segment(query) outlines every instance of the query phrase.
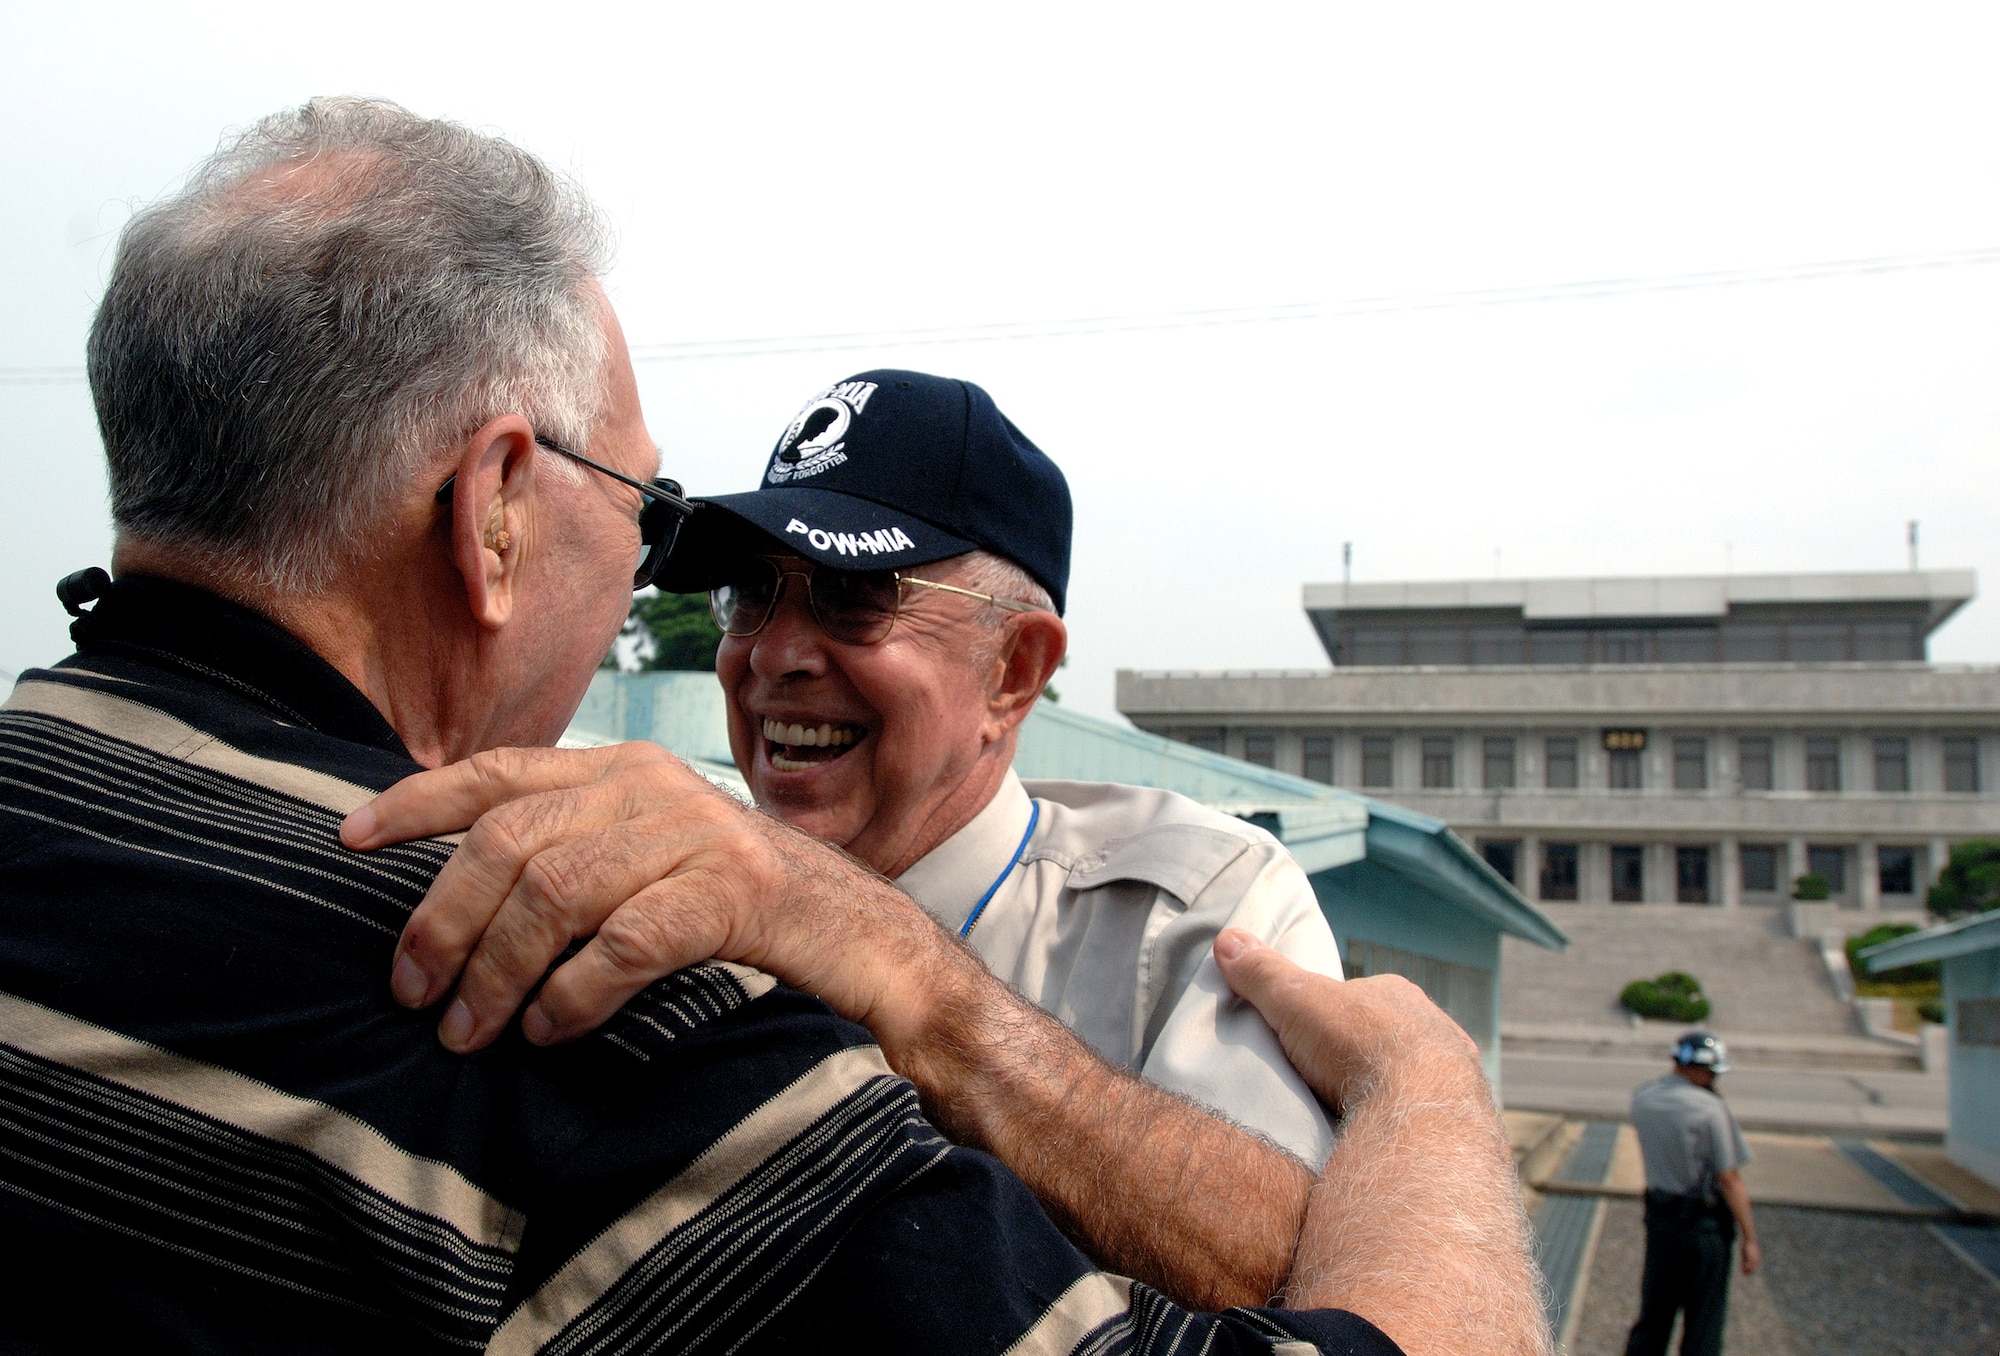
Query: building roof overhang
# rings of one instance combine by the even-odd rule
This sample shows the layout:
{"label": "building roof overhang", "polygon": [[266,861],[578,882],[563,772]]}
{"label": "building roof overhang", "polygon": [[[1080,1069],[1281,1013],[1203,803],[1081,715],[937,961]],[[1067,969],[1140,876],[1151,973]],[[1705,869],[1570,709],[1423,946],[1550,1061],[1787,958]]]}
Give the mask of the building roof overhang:
{"label": "building roof overhang", "polygon": [[1857,954],[1872,974],[1924,962],[1945,960],[2000,948],[2000,911],[1992,911],[1938,926],[1865,949]]}
{"label": "building roof overhang", "polygon": [[1488,610],[1516,614],[1530,622],[1592,622],[1720,619],[1734,607],[1753,605],[1794,605],[1923,604],[1929,630],[1934,630],[1976,595],[1976,574],[1971,569],[1790,574],[1513,579],[1305,584],[1301,596],[1308,614],[1332,613]]}

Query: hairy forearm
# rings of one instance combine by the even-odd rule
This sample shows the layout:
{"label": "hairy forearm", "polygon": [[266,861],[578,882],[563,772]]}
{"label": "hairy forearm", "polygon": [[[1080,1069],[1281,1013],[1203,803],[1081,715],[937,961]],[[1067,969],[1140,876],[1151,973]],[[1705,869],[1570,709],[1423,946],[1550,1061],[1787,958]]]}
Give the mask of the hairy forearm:
{"label": "hairy forearm", "polygon": [[1062,1025],[1009,992],[981,968],[954,985],[923,1037],[902,1054],[902,1069],[917,1084],[938,1123],[955,1138],[991,1151],[1011,1168],[1100,1265],[1148,1282],[1186,1305],[1209,1310],[1271,1301],[1287,1276],[1312,1181],[1311,1172],[1292,1156],[1153,1085],[1107,1065]]}
{"label": "hairy forearm", "polygon": [[916,1085],[933,1120],[956,1141],[989,1151],[1014,1171],[1099,1265],[1144,1281],[1185,1305],[1210,1310],[1269,1301],[1287,1277],[1312,1181],[1311,1172],[1288,1153],[1100,1059],[1074,1034],[996,979],[976,956],[884,881],[827,874],[824,856],[801,851],[787,896],[822,916],[843,918],[838,959],[831,945],[753,958],[779,977],[819,994],[844,1015],[868,1025],[892,1066]]}
{"label": "hairy forearm", "polygon": [[1478,1064],[1467,1058],[1444,1057],[1393,1067],[1350,1098],[1341,1138],[1313,1190],[1286,1300],[1296,1307],[1339,1307],[1363,1314],[1408,1350],[1432,1353],[1546,1353],[1552,1348],[1508,1146]]}

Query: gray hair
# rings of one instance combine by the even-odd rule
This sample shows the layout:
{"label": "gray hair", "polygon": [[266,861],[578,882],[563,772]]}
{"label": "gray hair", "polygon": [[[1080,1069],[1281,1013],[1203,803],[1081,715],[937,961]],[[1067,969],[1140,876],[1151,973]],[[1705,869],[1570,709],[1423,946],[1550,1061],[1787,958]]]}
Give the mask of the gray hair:
{"label": "gray hair", "polygon": [[519,413],[552,439],[582,449],[601,416],[606,338],[591,284],[608,262],[609,233],[583,192],[523,149],[445,121],[422,119],[387,101],[335,97],[265,118],[202,164],[179,193],[137,214],[127,226],[89,339],[89,374],[109,467],[112,513],[119,530],[198,557],[244,582],[272,589],[318,591],[370,549],[371,530],[448,444],[501,414]]}
{"label": "gray hair", "polygon": [[[1022,603],[1039,610],[1055,612],[1051,595],[1021,567],[1005,557],[983,550],[975,550],[950,560],[953,566],[950,582],[994,597]],[[1004,610],[987,608],[980,613],[990,627],[997,629],[1003,625],[1007,614]]]}

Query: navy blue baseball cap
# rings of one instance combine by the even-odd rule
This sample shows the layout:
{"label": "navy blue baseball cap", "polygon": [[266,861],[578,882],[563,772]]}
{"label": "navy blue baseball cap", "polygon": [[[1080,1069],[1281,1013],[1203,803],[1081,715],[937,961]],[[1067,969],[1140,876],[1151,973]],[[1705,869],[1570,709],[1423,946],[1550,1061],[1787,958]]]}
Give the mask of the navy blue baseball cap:
{"label": "navy blue baseball cap", "polygon": [[657,581],[667,591],[698,592],[721,583],[718,572],[743,553],[769,551],[773,539],[787,550],[825,566],[854,570],[909,568],[982,548],[1016,563],[1048,591],[1058,615],[1064,610],[1072,531],[1072,505],[1061,471],[999,411],[989,394],[971,382],[887,368],[864,372],[828,387],[809,400],[778,440],[756,491],[699,499]]}

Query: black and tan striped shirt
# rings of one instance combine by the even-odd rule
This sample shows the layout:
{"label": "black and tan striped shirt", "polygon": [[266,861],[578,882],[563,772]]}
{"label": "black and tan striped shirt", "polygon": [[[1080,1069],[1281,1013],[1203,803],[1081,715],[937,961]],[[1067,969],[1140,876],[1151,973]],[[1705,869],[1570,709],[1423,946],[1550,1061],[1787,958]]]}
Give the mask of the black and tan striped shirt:
{"label": "black and tan striped shirt", "polygon": [[0,1351],[607,1352],[719,1350],[1113,1352],[1394,1351],[1375,1329],[1345,1313],[1184,1313],[1141,1285],[1095,1271],[997,1162],[943,1141],[863,1031],[754,970],[707,964],[653,985],[594,1038],[544,1051],[511,1037],[467,1059],[441,1049],[431,1015],[402,1011],[385,991],[393,940],[450,850],[433,841],[355,855],[337,844],[340,817],[416,767],[379,713],[326,663],[262,618],[193,589],[140,578],[121,580],[75,630],[80,652],[53,670],[27,673],[0,714],[0,1223],[13,1261],[0,1269]]}

